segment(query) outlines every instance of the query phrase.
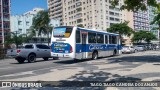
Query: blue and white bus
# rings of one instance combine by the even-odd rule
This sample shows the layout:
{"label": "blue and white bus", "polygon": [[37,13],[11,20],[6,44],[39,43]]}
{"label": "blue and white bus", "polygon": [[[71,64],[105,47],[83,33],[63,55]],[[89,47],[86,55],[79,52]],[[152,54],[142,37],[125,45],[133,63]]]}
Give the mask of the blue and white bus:
{"label": "blue and white bus", "polygon": [[76,60],[79,59],[87,59],[89,58],[96,59],[99,57],[104,57],[108,56],[121,54],[121,45],[120,38],[119,34],[117,34],[101,31],[88,29],[76,27],[68,26],[63,26],[59,27],[55,27],[52,34],[51,43],[51,56],[56,57],[71,58]]}

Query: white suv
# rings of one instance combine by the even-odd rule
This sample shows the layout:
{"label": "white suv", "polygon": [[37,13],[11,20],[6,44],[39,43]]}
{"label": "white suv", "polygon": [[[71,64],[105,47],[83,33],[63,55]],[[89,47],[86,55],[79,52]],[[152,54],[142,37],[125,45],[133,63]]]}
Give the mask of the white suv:
{"label": "white suv", "polygon": [[122,49],[122,53],[135,53],[137,50],[132,46],[123,46]]}

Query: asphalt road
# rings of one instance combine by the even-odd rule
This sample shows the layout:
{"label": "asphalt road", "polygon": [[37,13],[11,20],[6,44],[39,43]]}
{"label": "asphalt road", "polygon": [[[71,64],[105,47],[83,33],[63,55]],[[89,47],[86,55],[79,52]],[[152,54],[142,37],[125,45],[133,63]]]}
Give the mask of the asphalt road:
{"label": "asphalt road", "polygon": [[[9,77],[12,78],[16,78],[16,74],[21,74],[27,75],[30,71],[34,72],[38,75],[41,74],[48,73],[47,70],[55,69],[61,67],[68,66],[74,64],[78,66],[85,67],[85,64],[92,62],[95,64],[96,62],[94,63],[95,60],[81,60],[77,62],[76,62],[72,60],[67,59],[53,60],[45,61],[41,59],[39,59],[34,63],[29,63],[27,62],[23,64],[19,64],[16,60],[12,59],[6,59],[4,60],[0,60],[0,80],[4,80],[10,76],[12,75],[10,74],[15,74],[14,77]],[[128,62],[141,62],[141,65],[146,63],[149,62],[160,62],[159,56],[158,55],[160,54],[159,51],[147,51],[145,52],[140,52],[132,54],[124,54],[119,56],[103,58],[99,59],[100,60],[103,62],[102,60],[107,60],[110,64],[114,63],[118,63],[122,65],[127,65],[132,64]],[[131,67],[135,67],[133,66],[130,66],[125,68],[126,70],[130,68]],[[91,69],[95,67],[90,66],[92,67],[87,67]],[[5,76],[10,75],[7,77]],[[114,69],[113,67],[112,70]],[[28,76],[24,76],[26,77]],[[135,66],[136,67],[136,64]]]}
{"label": "asphalt road", "polygon": [[[29,63],[26,61],[25,63],[21,64],[19,64],[13,57],[12,59],[8,59],[0,60],[0,76],[11,74],[23,72],[29,71],[40,70],[47,68],[55,68],[61,64],[55,63],[53,62],[61,61],[59,60],[54,60],[50,59],[47,61],[45,61],[42,59],[41,58],[37,59],[35,63]],[[64,58],[63,60],[65,60]],[[62,58],[61,60],[62,61]]]}

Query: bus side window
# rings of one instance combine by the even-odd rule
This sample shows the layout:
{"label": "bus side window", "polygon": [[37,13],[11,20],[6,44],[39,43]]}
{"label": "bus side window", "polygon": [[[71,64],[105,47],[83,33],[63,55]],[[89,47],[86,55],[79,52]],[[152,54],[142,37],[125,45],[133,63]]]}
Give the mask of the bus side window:
{"label": "bus side window", "polygon": [[102,43],[103,45],[104,41],[104,35],[102,34],[97,34],[97,43]]}
{"label": "bus side window", "polygon": [[81,41],[80,35],[80,31],[76,31],[76,43],[80,43]]}
{"label": "bus side window", "polygon": [[108,44],[108,35],[105,35],[105,44]]}
{"label": "bus side window", "polygon": [[112,44],[117,44],[117,37],[116,36],[112,36]]}
{"label": "bus side window", "polygon": [[97,39],[96,41],[96,33],[90,33],[89,31],[88,36],[88,43],[96,43]]}
{"label": "bus side window", "polygon": [[113,36],[109,35],[109,44],[112,44],[112,37]]}

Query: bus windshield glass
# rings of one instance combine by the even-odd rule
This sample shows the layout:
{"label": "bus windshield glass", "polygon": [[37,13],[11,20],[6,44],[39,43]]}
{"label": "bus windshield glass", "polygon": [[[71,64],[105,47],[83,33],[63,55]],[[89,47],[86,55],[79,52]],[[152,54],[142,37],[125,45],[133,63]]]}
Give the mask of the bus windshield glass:
{"label": "bus windshield glass", "polygon": [[56,37],[69,38],[72,32],[72,29],[74,28],[59,27],[61,28],[54,28],[53,32],[53,36]]}

